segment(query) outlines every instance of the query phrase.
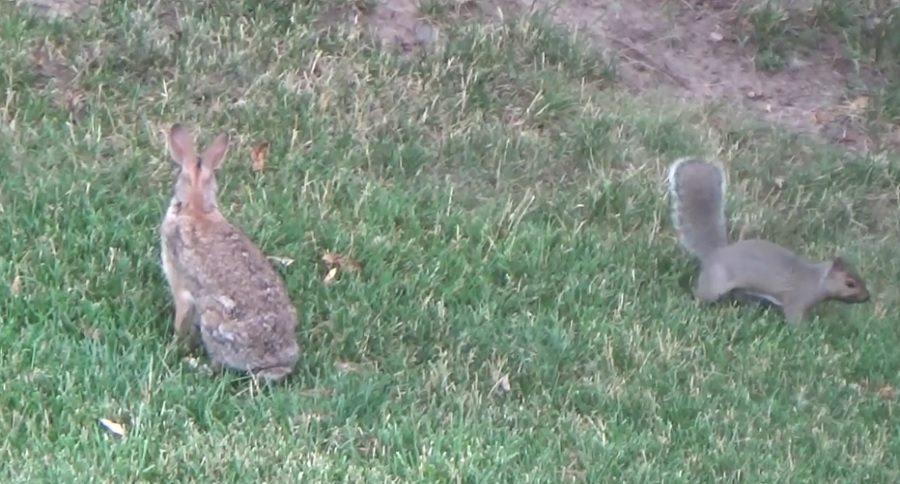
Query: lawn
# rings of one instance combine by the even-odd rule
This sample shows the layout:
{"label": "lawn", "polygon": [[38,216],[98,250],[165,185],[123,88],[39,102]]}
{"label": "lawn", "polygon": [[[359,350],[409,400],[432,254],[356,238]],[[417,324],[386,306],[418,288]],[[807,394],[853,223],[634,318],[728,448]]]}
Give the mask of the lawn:
{"label": "lawn", "polygon": [[[893,387],[899,385],[898,319],[900,158],[895,154],[858,156],[747,119],[720,105],[690,105],[651,95],[636,95],[617,82],[615,60],[538,16],[507,16],[503,22],[481,23],[445,11],[438,45],[426,52],[396,55],[349,27],[319,21],[325,2],[222,1],[185,9],[177,22],[168,2],[108,2],[87,20],[50,22],[9,6],[0,9],[0,422],[2,482],[710,482],[897,482],[900,478],[900,440]],[[175,169],[166,151],[165,132],[175,121],[187,124],[204,144],[224,130],[234,140],[219,177],[221,209],[272,257],[300,311],[298,334],[303,353],[295,375],[282,385],[261,389],[239,374],[210,377],[202,353],[187,357],[171,347],[173,309],[159,259],[158,226],[168,203]],[[676,246],[663,181],[667,163],[685,154],[719,158],[730,171],[729,209],[734,237],[765,236],[820,260],[844,253],[865,277],[874,297],[866,306],[821,305],[804,328],[792,331],[777,311],[725,303],[700,309],[689,296],[696,265]],[[360,260],[361,271],[342,271],[326,285],[326,252]],[[110,436],[98,422],[102,417],[126,425],[125,438]],[[268,142],[265,166],[254,171],[250,152]]]}

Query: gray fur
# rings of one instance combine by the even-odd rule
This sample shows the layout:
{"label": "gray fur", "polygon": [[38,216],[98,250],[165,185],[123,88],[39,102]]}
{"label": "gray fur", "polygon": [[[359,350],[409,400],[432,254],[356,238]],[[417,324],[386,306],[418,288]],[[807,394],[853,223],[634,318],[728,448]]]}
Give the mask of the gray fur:
{"label": "gray fur", "polygon": [[681,158],[672,163],[668,171],[668,186],[672,203],[672,218],[682,246],[691,254],[701,260],[717,249],[728,244],[727,229],[725,213],[725,198],[726,182],[724,172],[719,166],[696,158]]}
{"label": "gray fur", "polygon": [[701,262],[701,269],[695,290],[695,298],[704,303],[712,303],[729,294],[737,295],[741,300],[763,300],[780,307],[789,322],[796,325],[804,318],[811,307],[828,299],[849,303],[868,302],[869,294],[863,280],[847,262],[838,257],[829,262],[812,262],[778,245],[762,240],[745,240],[729,243],[724,209],[726,184],[724,170],[718,165],[695,158],[681,158],[672,163],[668,171],[668,186],[672,202],[672,217],[681,245]]}

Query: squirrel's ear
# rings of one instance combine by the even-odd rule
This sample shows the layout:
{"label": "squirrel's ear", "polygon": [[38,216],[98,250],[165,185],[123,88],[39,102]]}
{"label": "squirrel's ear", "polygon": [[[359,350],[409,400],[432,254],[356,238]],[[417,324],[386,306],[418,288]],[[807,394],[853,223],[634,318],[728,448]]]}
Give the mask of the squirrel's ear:
{"label": "squirrel's ear", "polygon": [[835,256],[832,262],[832,270],[844,270],[846,267],[846,263],[842,257],[838,256]]}

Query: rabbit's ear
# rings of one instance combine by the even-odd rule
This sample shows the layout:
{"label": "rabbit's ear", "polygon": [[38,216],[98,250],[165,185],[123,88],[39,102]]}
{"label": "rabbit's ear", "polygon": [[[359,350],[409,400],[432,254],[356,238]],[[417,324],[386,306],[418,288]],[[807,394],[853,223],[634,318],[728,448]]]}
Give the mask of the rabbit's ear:
{"label": "rabbit's ear", "polygon": [[203,153],[201,160],[201,162],[205,167],[216,171],[221,165],[228,150],[229,146],[229,138],[227,134],[223,133],[216,137],[208,146]]}
{"label": "rabbit's ear", "polygon": [[193,139],[188,131],[180,124],[176,124],[172,126],[169,135],[169,150],[173,160],[179,165],[183,166],[187,163],[193,163],[195,159],[195,151]]}

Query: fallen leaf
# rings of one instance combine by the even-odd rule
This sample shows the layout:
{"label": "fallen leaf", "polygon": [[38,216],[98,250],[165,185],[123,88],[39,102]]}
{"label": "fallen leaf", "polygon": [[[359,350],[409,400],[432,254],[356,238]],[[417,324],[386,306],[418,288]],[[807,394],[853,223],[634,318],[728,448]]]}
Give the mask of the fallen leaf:
{"label": "fallen leaf", "polygon": [[286,267],[290,266],[294,261],[293,259],[281,257],[273,256],[268,256],[269,261],[270,260]]}
{"label": "fallen leaf", "polygon": [[196,369],[200,369],[202,365],[201,361],[197,357],[191,356],[187,356],[183,358],[183,361],[188,364],[191,368]]}
{"label": "fallen leaf", "polygon": [[372,457],[376,455],[379,448],[380,444],[377,438],[373,437],[370,437],[363,439],[358,443],[356,447],[359,453],[366,457]]}
{"label": "fallen leaf", "polygon": [[340,361],[335,364],[335,368],[340,372],[345,373],[355,373],[360,371],[360,365],[355,363],[349,362]]}
{"label": "fallen leaf", "polygon": [[214,376],[216,372],[214,370],[210,365],[202,361],[198,358],[193,356],[186,356],[182,358],[183,363],[184,362],[194,370],[198,371],[201,374],[209,376]]}
{"label": "fallen leaf", "polygon": [[106,431],[111,434],[117,437],[124,437],[126,433],[126,429],[124,425],[110,420],[105,418],[100,418],[99,421]]}
{"label": "fallen leaf", "polygon": [[41,68],[45,66],[50,62],[50,58],[48,50],[46,43],[42,42],[31,51],[31,58],[32,62],[36,67]]}
{"label": "fallen leaf", "polygon": [[85,324],[81,326],[81,331],[84,336],[89,339],[95,342],[99,342],[101,338],[102,333],[98,328]]}
{"label": "fallen leaf", "polygon": [[48,0],[22,0],[20,3],[28,5],[32,12],[51,18],[67,18],[71,17],[82,18],[96,10],[99,2],[95,0],[91,1],[70,1]]}
{"label": "fallen leaf", "polygon": [[59,106],[67,111],[71,120],[76,121],[80,120],[85,115],[85,108],[84,103],[86,96],[85,92],[83,90],[76,88],[70,88],[72,89],[67,89],[58,95],[56,101]]}
{"label": "fallen leaf", "polygon": [[714,42],[721,42],[724,38],[724,37],[721,33],[715,32],[711,32],[709,35],[710,40]]}
{"label": "fallen leaf", "polygon": [[878,392],[882,399],[892,401],[896,399],[896,392],[893,387],[889,385],[885,385],[885,386],[881,388]]}
{"label": "fallen leaf", "polygon": [[338,276],[338,271],[355,272],[361,270],[361,263],[349,257],[338,254],[337,253],[327,252],[321,258],[329,268],[329,269],[323,281],[327,285],[333,284]]}
{"label": "fallen leaf", "polygon": [[67,84],[75,78],[75,73],[70,67],[67,62],[55,60],[64,57],[57,48],[45,42],[43,42],[32,51],[32,61],[37,75],[42,83],[51,81]]}
{"label": "fallen leaf", "polygon": [[269,147],[269,142],[263,142],[254,146],[251,151],[251,166],[253,171],[258,172],[262,171],[265,166],[267,154]]}
{"label": "fallen leaf", "polygon": [[213,369],[208,365],[195,356],[186,356],[180,360],[184,362],[193,369],[207,375],[213,375]]}
{"label": "fallen leaf", "polygon": [[494,390],[498,391],[498,393],[507,393],[511,391],[508,373],[503,375],[497,381],[494,386]]}
{"label": "fallen leaf", "polygon": [[318,422],[330,417],[332,413],[307,412],[295,416],[292,420],[295,424],[306,425],[312,422]]}
{"label": "fallen leaf", "polygon": [[22,280],[20,275],[16,275],[13,280],[10,286],[10,292],[12,296],[17,296],[21,292]]}
{"label": "fallen leaf", "polygon": [[869,106],[869,98],[866,96],[859,96],[853,100],[848,103],[848,108],[852,111],[858,112],[863,111]]}
{"label": "fallen leaf", "polygon": [[349,257],[334,253],[329,252],[322,255],[322,260],[330,267],[335,267],[343,271],[352,272],[359,271],[361,268],[361,264],[357,261]]}
{"label": "fallen leaf", "polygon": [[338,268],[336,267],[332,267],[328,272],[325,277],[324,276],[323,283],[327,286],[333,284],[336,279],[336,277],[338,272]]}
{"label": "fallen leaf", "polygon": [[300,395],[308,397],[317,398],[323,398],[332,396],[334,394],[334,390],[330,388],[308,388],[300,391]]}
{"label": "fallen leaf", "polygon": [[824,124],[830,121],[832,117],[829,113],[821,111],[815,111],[812,116],[814,124],[820,125]]}

